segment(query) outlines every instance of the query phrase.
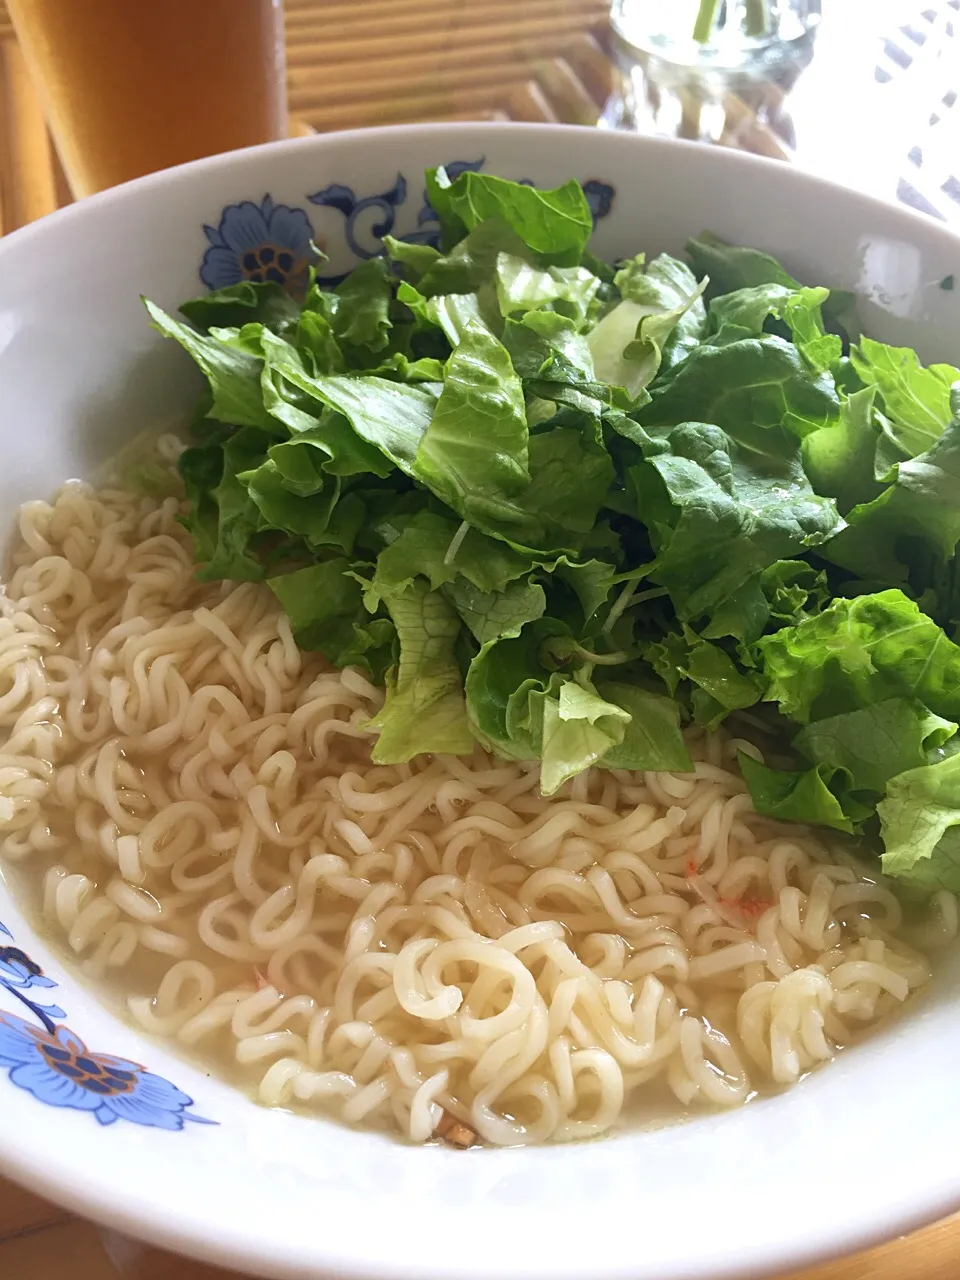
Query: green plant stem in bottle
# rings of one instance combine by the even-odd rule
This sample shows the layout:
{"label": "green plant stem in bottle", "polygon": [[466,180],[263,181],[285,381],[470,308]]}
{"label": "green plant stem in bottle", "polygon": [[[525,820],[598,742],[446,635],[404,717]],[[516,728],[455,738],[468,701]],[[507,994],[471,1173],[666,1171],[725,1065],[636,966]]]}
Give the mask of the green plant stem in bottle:
{"label": "green plant stem in bottle", "polygon": [[745,19],[744,28],[745,34],[751,37],[759,37],[768,34],[770,26],[770,16],[768,0],[745,0]]}
{"label": "green plant stem in bottle", "polygon": [[[770,18],[769,0],[744,0],[744,20],[743,27],[745,35],[752,38],[761,37],[769,33],[771,23]],[[693,35],[694,40],[702,44],[708,43],[712,35],[717,16],[720,0],[700,0]]]}
{"label": "green plant stem in bottle", "polygon": [[702,44],[707,43],[711,36],[720,0],[701,0],[693,33],[694,40]]}

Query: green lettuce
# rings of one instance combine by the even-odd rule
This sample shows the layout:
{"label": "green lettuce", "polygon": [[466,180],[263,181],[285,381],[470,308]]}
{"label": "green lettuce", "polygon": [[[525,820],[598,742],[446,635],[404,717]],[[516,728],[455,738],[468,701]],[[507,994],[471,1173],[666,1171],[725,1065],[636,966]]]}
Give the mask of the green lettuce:
{"label": "green lettuce", "polygon": [[690,620],[712,614],[740,588],[773,563],[825,542],[842,525],[834,503],[813,493],[797,456],[788,460],[739,449],[718,427],[691,421],[665,433],[665,450],[630,468],[629,477],[636,496],[637,511],[648,528],[657,557],[649,569],[650,577],[666,587],[681,619]]}
{"label": "green lettuce", "polygon": [[279,334],[296,327],[301,315],[301,309],[283,286],[274,282],[255,283],[250,281],[243,281],[184,302],[178,309],[194,327],[205,333],[212,328],[240,328],[249,323],[258,322]]}
{"label": "green lettuce", "polygon": [[960,417],[952,421],[928,451],[895,465],[892,483],[870,502],[855,506],[848,514],[848,527],[832,540],[826,554],[835,563],[877,582],[908,582],[915,562],[917,544],[922,544],[941,566],[954,559],[960,532]]}
{"label": "green lettuce", "polygon": [[776,285],[789,290],[799,288],[799,283],[785,271],[775,258],[758,249],[732,245],[706,230],[699,236],[688,241],[687,250],[695,271],[710,278],[713,294],[720,295],[757,286]]}
{"label": "green lettuce", "polygon": [[811,372],[796,347],[775,336],[739,340],[722,347],[699,345],[653,390],[651,403],[639,413],[640,421],[649,428],[668,428],[686,422],[703,422],[718,426],[744,448],[788,456],[794,448],[791,435],[801,438],[838,420],[841,405],[831,375]]}
{"label": "green lettuce", "polygon": [[592,232],[593,222],[589,206],[580,184],[573,179],[553,190],[543,190],[468,170],[451,182],[444,170],[438,169],[427,173],[427,186],[431,204],[439,216],[446,235],[461,238],[460,229],[469,232],[490,219],[498,219],[510,227],[529,249],[541,255],[547,264],[572,267],[578,264]]}
{"label": "green lettuce", "polygon": [[914,456],[927,450],[937,441],[951,417],[950,392],[952,386],[960,381],[960,368],[945,364],[937,364],[924,368],[913,349],[892,347],[865,337],[851,351],[851,363],[864,383],[877,388],[884,412],[890,421],[893,438],[908,456]]}
{"label": "green lettuce", "polygon": [[954,754],[945,760],[906,771],[891,780],[887,787],[885,798],[878,805],[884,844],[883,869],[887,874],[906,879],[920,888],[930,890],[942,888],[960,892],[960,842],[956,829],[960,824],[960,754]]}
{"label": "green lettuce", "polygon": [[620,769],[689,772],[694,768],[680,729],[680,708],[675,701],[636,685],[615,681],[597,681],[597,689],[602,698],[629,713],[631,718],[625,729],[622,741],[605,752],[603,762],[606,767]]}
{"label": "green lettuce", "polygon": [[557,304],[561,313],[580,323],[584,320],[601,284],[599,278],[582,266],[537,268],[524,258],[500,251],[496,259],[494,276],[498,305],[503,316],[534,311],[546,304]]}
{"label": "green lettuce", "polygon": [[688,244],[690,266],[666,254],[604,262],[588,248],[594,218],[579,182],[544,190],[479,172],[428,171],[425,187],[440,246],[386,237],[385,256],[365,259],[333,289],[311,275],[298,298],[274,283],[243,282],[185,303],[177,319],[146,303],[154,327],[184,348],[206,384],[179,463],[184,513],[201,580],[266,581],[287,613],[297,642],[340,667],[357,664],[386,689],[384,705],[371,723],[376,761],[397,764],[425,752],[468,752],[476,741],[508,759],[539,762],[542,790],[551,793],[586,768],[690,771],[685,725],[714,729],[733,717],[737,734],[772,733],[780,768],[745,757],[740,764],[758,812],[883,841],[883,869],[923,890],[960,884],[960,645],[960,369],[859,335],[852,297],[794,277],[770,254],[704,233]]}
{"label": "green lettuce", "polygon": [[618,705],[602,698],[592,686],[571,680],[560,682],[555,677],[544,691],[531,691],[528,697],[530,722],[539,722],[539,752],[541,763],[541,789],[545,795],[553,794],[565,781],[595,764],[623,742],[630,713]]}
{"label": "green lettuce", "polygon": [[871,502],[883,492],[883,485],[877,475],[877,460],[881,429],[875,413],[875,388],[867,386],[842,400],[839,418],[836,424],[808,435],[802,441],[803,466],[812,486],[817,493],[834,498],[840,511],[845,514],[854,508]]}
{"label": "green lettuce", "polygon": [[388,594],[385,601],[398,636],[400,652],[397,666],[386,673],[387,694],[383,709],[370,721],[370,727],[380,732],[372,753],[375,761],[385,763],[403,762],[423,752],[451,754],[469,753],[474,745],[466,714],[462,676],[454,653],[460,625],[458,615],[439,593],[430,591],[421,581],[404,590]]}
{"label": "green lettuce", "polygon": [[844,811],[840,801],[830,790],[819,768],[797,771],[782,771],[771,768],[741,752],[738,761],[757,812],[779,820],[812,823],[849,833],[853,832],[854,824]]}
{"label": "green lettuce", "polygon": [[392,665],[396,630],[390,619],[385,617],[372,618],[364,606],[362,586],[350,570],[350,561],[340,556],[268,580],[268,584],[287,613],[297,642],[301,648],[320,651],[336,666],[359,665],[377,680],[382,682],[387,667]]}
{"label": "green lettuce", "polygon": [[384,259],[373,258],[358,265],[336,289],[338,302],[331,329],[341,345],[365,348],[374,353],[382,351],[388,344],[391,322],[389,317],[392,292],[390,277]]}
{"label": "green lettuce", "polygon": [[839,598],[818,614],[758,641],[763,672],[768,682],[767,698],[777,702],[782,712],[803,726],[824,716],[864,708],[893,697],[914,698],[937,715],[952,721],[960,719],[960,648],[900,590],[892,589],[849,599]]}
{"label": "green lettuce", "polygon": [[842,357],[842,341],[837,335],[825,333],[821,309],[829,296],[827,288],[788,288],[778,283],[745,288],[716,298],[710,304],[707,341],[710,345],[721,346],[747,338],[759,336],[765,332],[769,320],[780,321],[789,330],[792,340],[810,368],[817,373],[829,371]]}
{"label": "green lettuce", "polygon": [[446,591],[446,595],[475,640],[481,646],[498,639],[517,637],[525,624],[543,616],[546,610],[546,595],[543,587],[531,577],[510,581],[499,590],[483,591],[467,578],[455,579]]}
{"label": "green lettuce", "polygon": [[479,326],[468,326],[449,362],[443,387],[427,429],[417,447],[414,474],[473,527],[485,528],[511,523],[516,506],[515,499],[530,486],[528,431],[522,386],[501,343]]}
{"label": "green lettuce", "polygon": [[170,317],[146,298],[144,304],[157,330],[165,336],[174,338],[193,359],[209,383],[211,399],[206,409],[207,416],[238,427],[247,426],[271,430],[275,425],[264,407],[261,386],[262,361],[255,355],[231,345],[226,344]]}
{"label": "green lettuce", "polygon": [[623,299],[604,315],[590,332],[587,340],[597,379],[622,389],[635,401],[658,373],[672,341],[671,363],[677,363],[682,354],[696,346],[705,331],[705,312],[701,297],[703,288],[685,265],[667,255],[661,255],[647,266],[641,256],[621,268],[614,279]]}

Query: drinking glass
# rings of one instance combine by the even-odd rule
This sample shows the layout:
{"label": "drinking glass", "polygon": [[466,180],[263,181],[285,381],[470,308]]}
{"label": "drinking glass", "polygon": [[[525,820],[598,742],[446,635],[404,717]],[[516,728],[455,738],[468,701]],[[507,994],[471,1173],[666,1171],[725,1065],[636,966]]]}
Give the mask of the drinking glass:
{"label": "drinking glass", "polygon": [[84,196],[140,175],[204,156],[272,140],[286,135],[282,0],[7,0],[7,8],[40,95],[73,195]]}
{"label": "drinking glass", "polygon": [[708,72],[762,72],[781,59],[795,57],[799,47],[810,41],[821,17],[820,0],[612,0],[611,21],[615,32],[632,50],[667,64]]}

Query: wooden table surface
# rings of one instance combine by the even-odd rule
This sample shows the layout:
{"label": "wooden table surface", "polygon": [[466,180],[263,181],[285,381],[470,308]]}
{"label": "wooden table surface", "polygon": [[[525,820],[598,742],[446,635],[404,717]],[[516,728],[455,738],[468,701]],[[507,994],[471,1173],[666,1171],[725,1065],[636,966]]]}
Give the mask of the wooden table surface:
{"label": "wooden table surface", "polygon": [[[618,74],[609,58],[606,26],[607,0],[411,0],[286,0],[290,104],[296,133],[389,122],[444,119],[530,120],[598,123],[618,87]],[[229,1274],[110,1236],[0,1178],[0,1280],[229,1280]],[[41,216],[71,200],[38,103],[0,0],[0,235]],[[960,1280],[960,1219],[959,1215],[878,1249],[803,1272],[788,1280]],[[775,156],[787,154],[777,136],[738,100],[728,105],[728,122],[718,141]]]}

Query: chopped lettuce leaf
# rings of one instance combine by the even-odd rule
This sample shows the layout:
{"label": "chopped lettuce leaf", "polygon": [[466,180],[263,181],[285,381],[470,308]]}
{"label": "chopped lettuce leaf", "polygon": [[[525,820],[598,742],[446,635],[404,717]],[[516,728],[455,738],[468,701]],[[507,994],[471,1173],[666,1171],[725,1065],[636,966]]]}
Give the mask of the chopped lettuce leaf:
{"label": "chopped lettuce leaf", "polygon": [[950,391],[953,384],[960,382],[960,369],[945,363],[924,368],[913,349],[892,347],[865,337],[851,351],[851,363],[864,383],[877,388],[895,440],[909,457],[931,449],[951,418]]}
{"label": "chopped lettuce leaf", "polygon": [[432,204],[447,229],[459,226],[469,232],[489,219],[498,218],[508,225],[530,249],[554,265],[567,266],[577,265],[591,234],[593,226],[592,214],[580,184],[573,179],[553,190],[543,190],[484,174],[466,170],[451,183],[437,171],[428,176],[428,189]]}
{"label": "chopped lettuce leaf", "polygon": [[594,558],[588,560],[572,562],[564,555],[553,564],[553,572],[559,580],[568,584],[575,594],[580,605],[583,623],[588,625],[608,598],[617,575],[615,566],[607,561]]}
{"label": "chopped lettuce leaf", "polygon": [[270,456],[257,467],[237,475],[237,480],[245,487],[260,513],[263,527],[282,530],[302,537],[309,546],[325,545],[325,534],[340,494],[340,484],[337,478],[316,470],[307,451],[300,449],[282,453],[280,462]]}
{"label": "chopped lettuce leaf", "polygon": [[494,594],[503,591],[510,582],[530,572],[532,559],[515,551],[501,541],[490,538],[472,528],[463,529],[462,523],[438,512],[422,510],[404,519],[395,536],[384,520],[377,527],[387,544],[378,557],[371,589],[376,594],[408,587],[419,576],[427,577],[432,591],[462,575],[479,592]]}
{"label": "chopped lettuce leaf", "polygon": [[[333,376],[304,380],[304,389],[309,390],[322,403],[335,410],[347,420],[358,437],[379,450],[383,457],[409,475],[415,475],[417,451],[433,416],[438,397],[438,389],[431,383],[410,384],[393,382],[378,376]],[[376,474],[385,474],[379,461]]]}
{"label": "chopped lettuce leaf", "polygon": [[489,292],[490,297],[495,300],[499,291],[497,284],[498,269],[501,258],[505,256],[520,264],[533,264],[534,256],[516,233],[506,222],[497,217],[491,217],[466,234],[448,253],[437,256],[420,278],[417,285],[419,292],[426,298],[448,295],[475,294],[480,291]]}
{"label": "chopped lettuce leaf", "polygon": [[268,584],[287,613],[298,645],[304,649],[321,651],[336,666],[357,665],[364,667],[374,678],[382,681],[386,667],[392,663],[392,652],[396,634],[393,624],[388,618],[371,618],[363,606],[361,586],[352,572],[350,560],[338,557],[268,580]]}
{"label": "chopped lettuce leaf", "polygon": [[441,256],[440,251],[431,245],[411,242],[397,239],[387,234],[383,239],[384,248],[391,261],[403,267],[408,277],[418,279],[428,271]]}
{"label": "chopped lettuce leaf", "polygon": [[960,842],[956,829],[960,824],[960,754],[955,754],[943,761],[909,770],[892,779],[887,786],[885,798],[878,804],[885,852],[882,857],[883,870],[889,875],[908,879],[919,888],[930,890],[942,888],[960,892]]}
{"label": "chopped lettuce leaf", "polygon": [[821,718],[867,707],[890,698],[907,697],[916,699],[939,716],[951,721],[960,719],[960,648],[900,590],[892,589],[871,595],[835,599],[826,609],[793,627],[787,627],[758,641],[765,676],[769,682],[767,698],[778,702],[782,712],[803,726]]}
{"label": "chopped lettuce leaf", "polygon": [[775,770],[761,763],[744,753],[740,753],[738,761],[756,811],[772,818],[818,824],[849,833],[855,829],[853,823],[844,812],[839,800],[830,790],[817,768],[796,772]]}
{"label": "chopped lettuce leaf", "polygon": [[385,600],[399,639],[400,651],[398,666],[387,672],[387,697],[383,708],[370,722],[370,727],[380,732],[372,754],[376,763],[402,763],[421,753],[464,754],[472,750],[473,740],[467,719],[462,680],[454,652],[461,620],[442,596],[419,581],[402,591],[389,594]]}
{"label": "chopped lettuce leaf", "polygon": [[629,469],[639,517],[647,524],[657,557],[649,569],[650,577],[667,588],[680,618],[689,621],[713,613],[752,578],[773,563],[823,543],[842,525],[833,502],[814,494],[797,457],[783,461],[736,448],[720,428],[690,421],[665,433],[665,449]]}
{"label": "chopped lettuce leaf", "polygon": [[526,623],[542,617],[546,610],[546,596],[542,586],[530,578],[513,580],[497,591],[482,591],[466,578],[458,578],[447,590],[446,594],[477,643],[482,646],[489,642],[518,636]]}
{"label": "chopped lettuce leaf", "polygon": [[640,421],[649,428],[668,428],[684,422],[703,422],[718,425],[742,447],[787,457],[792,451],[791,435],[801,437],[835,422],[839,415],[839,401],[831,374],[811,372],[796,347],[775,336],[740,340],[718,348],[706,344],[698,346],[652,392],[652,402],[639,413]]}
{"label": "chopped lettuce leaf", "polygon": [[904,698],[890,698],[856,710],[818,720],[806,726],[794,740],[794,746],[811,762],[845,775],[849,789],[858,792],[868,791],[882,795],[890,779],[901,773],[929,762],[931,753],[941,747],[956,733],[957,725],[931,713],[923,705]]}
{"label": "chopped lettuce leaf", "polygon": [[601,283],[593,273],[580,266],[564,268],[558,267],[538,268],[521,257],[502,252],[497,255],[495,273],[496,292],[501,314],[505,317],[518,312],[536,311],[547,304],[554,303],[563,304],[561,313],[576,321],[583,321]]}
{"label": "chopped lettuce leaf", "polygon": [[378,352],[388,345],[391,326],[389,310],[393,294],[388,270],[383,258],[373,258],[359,264],[336,289],[339,302],[332,327],[335,335],[341,344],[368,348],[372,352]]}
{"label": "chopped lettuce leaf", "polygon": [[248,352],[220,341],[176,320],[146,299],[144,304],[157,330],[165,336],[174,338],[192,358],[208,380],[212,399],[206,410],[206,416],[237,426],[259,427],[268,430],[275,426],[264,406],[261,385],[262,361]]}
{"label": "chopped lettuce leaf", "polygon": [[757,249],[731,245],[708,231],[688,242],[687,251],[697,274],[709,276],[714,294],[723,294],[742,289],[772,284],[791,290],[799,287],[799,282],[792,278],[773,257]]}
{"label": "chopped lettuce leaf", "polygon": [[601,697],[628,712],[631,718],[620,744],[607,750],[602,759],[604,766],[617,769],[692,772],[693,766],[681,733],[679,706],[675,701],[635,685],[614,681],[603,681],[596,684]]}
{"label": "chopped lettuce leaf", "polygon": [[403,282],[398,287],[397,298],[411,310],[422,328],[435,328],[441,331],[450,348],[456,348],[469,328],[490,329],[478,296],[475,292],[438,295],[427,297],[423,295],[411,283]]}
{"label": "chopped lettuce leaf", "polygon": [[621,707],[605,700],[591,687],[569,680],[562,683],[555,698],[550,691],[530,696],[541,702],[542,725],[540,750],[541,764],[541,791],[549,796],[568,780],[599,761],[609,751],[622,743],[630,714]]}
{"label": "chopped lettuce leaf", "polygon": [[870,502],[854,507],[848,514],[848,527],[832,540],[824,555],[833,562],[877,582],[902,583],[909,578],[912,548],[919,542],[927,546],[941,564],[953,559],[960,536],[960,417],[953,420],[928,451],[895,466],[893,482]]}
{"label": "chopped lettuce leaf", "polygon": [[[530,483],[526,414],[522,386],[511,365],[509,354],[499,341],[480,327],[469,325],[449,362],[445,381],[428,429],[419,442],[414,474],[470,524],[483,528],[510,522],[514,501]],[[500,496],[506,500],[509,509],[505,514]]]}
{"label": "chopped lettuce leaf", "polygon": [[547,641],[558,636],[569,636],[569,629],[557,619],[542,617],[524,625],[519,634],[485,642],[470,664],[465,681],[468,717],[475,735],[480,742],[507,758],[523,760],[538,759],[539,741],[529,722],[528,703],[530,691],[547,689],[552,674],[543,664],[540,657],[541,646]]}
{"label": "chopped lettuce leaf", "polygon": [[297,325],[302,309],[281,284],[272,281],[256,282],[247,280],[214,291],[183,303],[179,309],[189,322],[204,333],[213,328],[241,328],[248,323],[257,322],[280,334]]}
{"label": "chopped lettuce leaf", "polygon": [[623,388],[634,401],[654,378],[661,366],[667,345],[676,333],[677,339],[673,352],[675,363],[681,352],[697,344],[705,330],[705,313],[701,298],[706,282],[698,283],[688,268],[675,259],[662,255],[646,266],[641,256],[620,268],[615,279],[623,300],[603,317],[589,333],[588,342],[597,378],[613,386]]}
{"label": "chopped lettuce leaf", "polygon": [[861,833],[883,828],[885,869],[923,889],[960,884],[960,563],[960,368],[859,336],[850,296],[797,282],[772,256],[704,233],[687,246],[693,270],[669,255],[604,263],[587,249],[593,215],[577,181],[547,191],[467,169],[455,178],[439,168],[426,174],[427,197],[443,246],[384,238],[387,257],[365,259],[332,290],[312,277],[302,304],[274,283],[242,282],[183,304],[183,322],[146,303],[154,325],[188,352],[208,384],[178,466],[186,497],[184,515],[202,580],[267,580],[288,612],[298,644],[320,649],[335,666],[357,663],[387,687],[374,758],[395,763],[426,751],[468,751],[475,740],[510,759],[538,761],[547,793],[588,767],[689,771],[681,720],[713,729],[732,713],[755,707],[743,721],[774,725],[794,760],[788,771],[744,759],[744,774],[761,813]]}
{"label": "chopped lettuce leaf", "polygon": [[695,722],[711,729],[717,728],[729,712],[751,706],[760,700],[762,688],[755,674],[741,670],[728,652],[720,646],[699,637],[687,628],[684,633],[669,632],[660,641],[648,643],[643,655],[666,685],[672,696],[676,696],[685,680],[693,686],[689,701]]}
{"label": "chopped lettuce leaf", "polygon": [[764,284],[742,289],[716,297],[710,304],[706,342],[711,345],[721,346],[750,337],[757,337],[764,333],[769,319],[783,322],[790,331],[792,339],[809,367],[816,373],[829,371],[842,357],[842,343],[839,336],[825,333],[821,310],[829,295],[827,288],[790,288],[777,284]]}
{"label": "chopped lettuce leaf", "polygon": [[252,552],[251,543],[264,524],[261,514],[247,487],[240,478],[241,474],[250,470],[264,453],[270,438],[254,428],[241,428],[222,447],[222,470],[218,484],[209,492],[217,510],[216,536],[207,562],[197,575],[207,581],[227,580],[257,581],[263,578],[265,570],[261,562]]}
{"label": "chopped lettuce leaf", "polygon": [[[578,333],[572,321],[554,312],[532,310],[519,321],[508,320],[504,328],[503,342],[509,353],[514,370],[523,379],[554,382],[580,388],[584,401],[589,395],[596,378],[591,351],[585,338]],[[596,400],[591,406],[598,414],[602,412],[603,404]],[[549,415],[553,417],[558,410],[555,404]]]}
{"label": "chopped lettuce leaf", "polygon": [[836,424],[807,435],[802,442],[803,465],[816,493],[835,498],[840,511],[845,514],[859,505],[871,502],[883,492],[883,485],[876,479],[876,462],[880,436],[880,429],[874,411],[876,388],[868,387],[853,393],[842,401],[840,415]]}

